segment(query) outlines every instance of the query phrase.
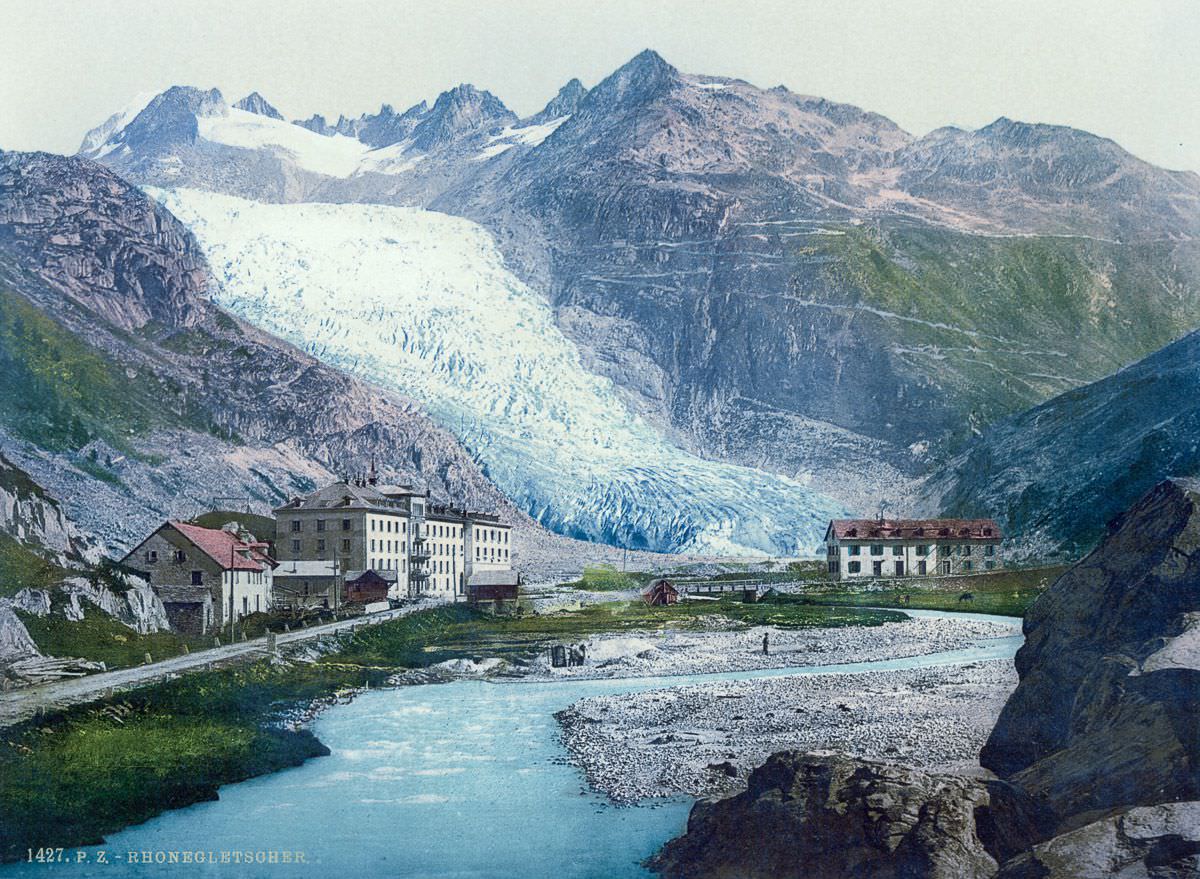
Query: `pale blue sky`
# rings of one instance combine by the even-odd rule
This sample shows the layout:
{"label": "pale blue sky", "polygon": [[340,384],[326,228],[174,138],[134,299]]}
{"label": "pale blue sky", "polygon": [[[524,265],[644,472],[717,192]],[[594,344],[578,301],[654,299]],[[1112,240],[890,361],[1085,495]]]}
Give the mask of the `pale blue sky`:
{"label": "pale blue sky", "polygon": [[401,109],[464,80],[491,90],[522,116],[535,111],[574,75],[590,86],[646,46],[686,72],[733,76],[856,104],[884,114],[918,135],[946,123],[977,127],[999,117],[1074,125],[1113,138],[1136,154],[1165,167],[1200,169],[1200,3],[1193,0],[994,0],[967,0],[694,2],[679,0],[588,2],[424,0],[326,3],[256,0],[230,2],[0,1],[0,148],[74,152],[84,132],[141,93],[177,84],[219,87],[231,101],[256,88],[291,118],[318,113],[356,115],[388,102]]}

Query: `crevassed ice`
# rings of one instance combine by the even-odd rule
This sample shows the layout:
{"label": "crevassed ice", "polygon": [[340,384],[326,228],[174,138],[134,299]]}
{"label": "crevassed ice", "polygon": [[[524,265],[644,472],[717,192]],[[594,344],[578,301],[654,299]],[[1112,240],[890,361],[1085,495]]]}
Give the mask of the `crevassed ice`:
{"label": "crevassed ice", "polygon": [[809,554],[819,542],[828,519],[843,512],[836,503],[791,480],[749,468],[707,461],[673,446],[625,407],[608,380],[586,371],[574,344],[560,331],[546,302],[509,272],[489,233],[471,221],[420,209],[372,205],[263,204],[218,194],[181,189],[151,192],[195,232],[218,280],[217,301],[238,315],[335,366],[418,399],[440,423],[458,436],[495,483],[520,506],[552,530],[586,539],[659,550],[733,554]]}

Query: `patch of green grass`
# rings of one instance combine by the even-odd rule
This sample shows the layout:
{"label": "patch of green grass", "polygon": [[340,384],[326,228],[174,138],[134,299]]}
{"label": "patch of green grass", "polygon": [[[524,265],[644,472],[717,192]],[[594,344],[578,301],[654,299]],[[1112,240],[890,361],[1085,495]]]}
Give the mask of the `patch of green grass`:
{"label": "patch of green grass", "polygon": [[25,588],[44,589],[61,579],[66,573],[63,568],[47,560],[26,546],[7,534],[0,532],[0,596],[11,596]]}
{"label": "patch of green grass", "polygon": [[215,798],[218,787],[300,763],[329,751],[308,731],[289,732],[266,723],[283,703],[304,702],[364,682],[360,672],[307,666],[279,670],[264,662],[236,669],[196,673],[6,731],[0,750],[0,861],[20,859],[28,847],[84,845],[100,842],[104,835],[168,810]]}
{"label": "patch of green grass", "polygon": [[[0,391],[0,422],[21,438],[43,449],[62,452],[78,450],[98,437],[128,456],[146,459],[135,445],[136,439],[159,427],[182,427],[207,432],[231,442],[241,442],[231,428],[216,423],[204,397],[191,393],[176,379],[140,365],[129,371],[103,350],[88,344],[52,316],[9,288],[0,285]],[[199,350],[219,358],[221,347],[229,347],[196,327],[170,338],[198,337]],[[163,354],[150,349],[149,334],[130,335],[112,326],[105,328],[151,356]],[[76,463],[92,475],[110,482],[117,477],[82,456]]]}
{"label": "patch of green grass", "polygon": [[[807,600],[833,606],[909,607],[918,609],[958,611],[1023,617],[1028,607],[1067,569],[1064,565],[1044,568],[1009,569],[990,574],[909,581],[881,591],[868,591],[840,588],[821,588],[803,594]],[[974,597],[967,601],[961,600],[965,593]],[[906,604],[901,599],[902,595],[909,597]]]}
{"label": "patch of green grass", "polygon": [[41,652],[47,655],[66,657],[75,657],[104,662],[108,669],[131,667],[143,664],[146,652],[156,661],[181,655],[185,643],[191,651],[213,646],[211,638],[189,637],[170,632],[140,634],[95,608],[86,606],[83,621],[69,621],[56,613],[42,618],[18,610],[23,623]]}
{"label": "patch of green grass", "polygon": [[1200,264],[1200,247],[1191,242],[1118,243],[1058,236],[996,237],[969,234],[900,221],[880,226],[846,227],[805,247],[814,254],[832,257],[823,265],[826,289],[857,297],[863,304],[910,319],[888,323],[915,370],[935,378],[955,405],[961,427],[944,451],[969,438],[973,429],[1027,408],[1084,382],[1097,380],[1169,343],[1195,326],[1200,317],[1195,304],[1174,292],[1188,287]]}
{"label": "patch of green grass", "polygon": [[618,571],[614,566],[606,564],[585,566],[580,580],[562,585],[589,591],[622,591],[641,588],[656,578],[652,574],[645,572],[630,572]]}
{"label": "patch of green grass", "polygon": [[138,433],[150,423],[145,407],[133,404],[127,380],[110,361],[81,341],[25,299],[0,288],[0,372],[6,379],[0,386],[0,417],[17,435],[44,448],[59,450],[77,449],[99,435],[117,448],[126,448],[125,439],[131,430]]}

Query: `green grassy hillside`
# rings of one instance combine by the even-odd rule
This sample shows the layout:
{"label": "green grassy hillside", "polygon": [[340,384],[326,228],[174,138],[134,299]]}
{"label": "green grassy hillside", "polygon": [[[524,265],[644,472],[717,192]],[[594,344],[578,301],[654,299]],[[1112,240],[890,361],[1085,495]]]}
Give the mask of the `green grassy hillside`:
{"label": "green grassy hillside", "polygon": [[874,311],[889,339],[889,353],[902,370],[927,376],[944,390],[944,402],[963,416],[953,444],[967,437],[972,430],[1030,407],[1081,384],[1102,378],[1166,345],[1200,323],[1200,242],[1152,242],[1125,244],[1082,238],[1044,236],[1006,237],[971,235],[927,226],[897,224],[882,228],[850,227],[806,247],[814,253],[830,256],[824,272],[828,291]]}

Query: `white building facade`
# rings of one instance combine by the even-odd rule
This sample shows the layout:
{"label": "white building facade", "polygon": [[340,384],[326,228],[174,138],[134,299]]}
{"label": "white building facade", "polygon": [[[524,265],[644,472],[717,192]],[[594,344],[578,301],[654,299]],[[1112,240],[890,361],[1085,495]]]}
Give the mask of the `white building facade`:
{"label": "white building facade", "polygon": [[831,521],[825,534],[827,574],[839,580],[952,576],[990,572],[1002,567],[1001,550],[1002,534],[997,524],[991,519],[864,520],[860,519],[840,519]]}
{"label": "white building facade", "polygon": [[431,595],[465,601],[470,579],[477,565],[496,570],[511,570],[511,527],[494,515],[432,504],[427,495],[406,486],[380,485],[372,478],[336,482],[307,496],[295,498],[274,511],[277,518],[277,553],[285,571],[291,562],[331,562],[336,577],[373,570],[395,583],[389,593],[391,599]]}

